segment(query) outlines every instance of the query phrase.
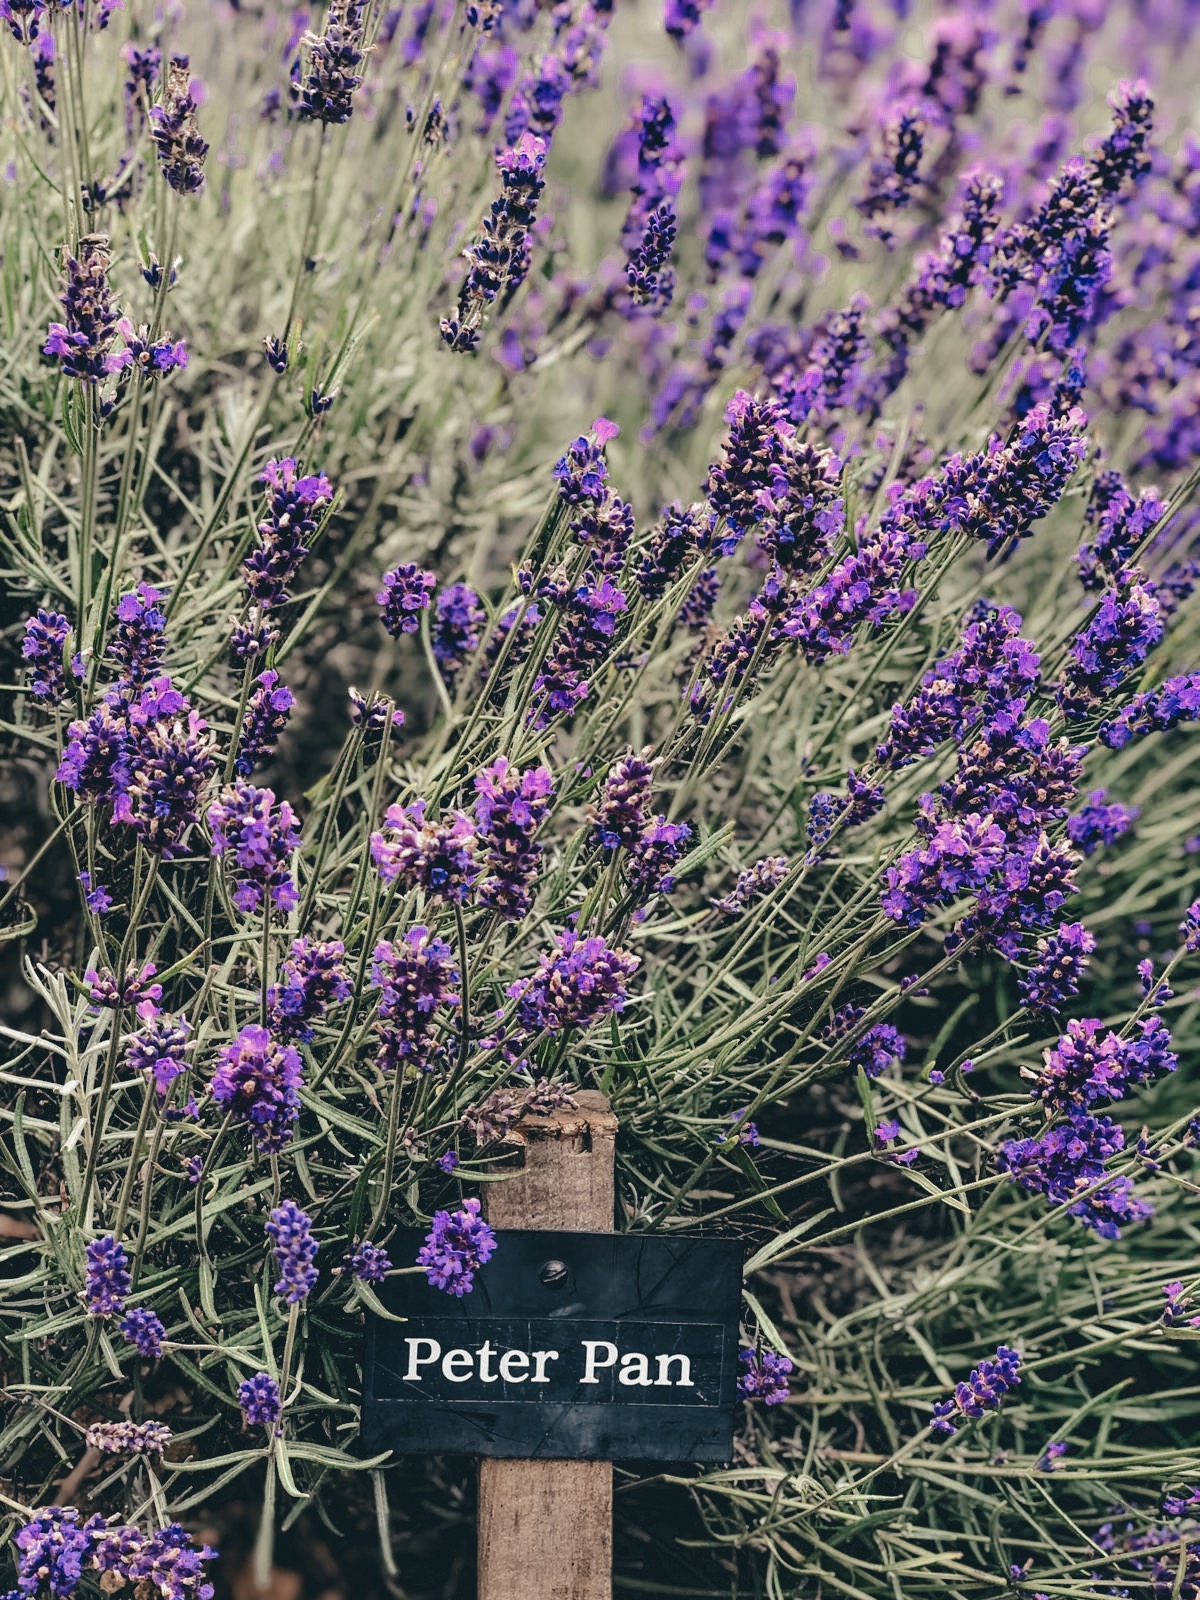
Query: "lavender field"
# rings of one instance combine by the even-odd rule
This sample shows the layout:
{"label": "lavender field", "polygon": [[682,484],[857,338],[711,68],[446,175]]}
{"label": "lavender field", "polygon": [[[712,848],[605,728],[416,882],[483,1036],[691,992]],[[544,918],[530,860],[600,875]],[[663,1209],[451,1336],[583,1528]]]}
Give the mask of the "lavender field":
{"label": "lavender field", "polygon": [[1169,0],[375,0],[0,0],[0,1594],[7,1600],[463,1600],[474,1594],[475,1467],[458,1455],[399,1460],[361,1448],[363,1322],[403,1273],[462,1303],[504,1257],[486,1209],[510,1132],[600,1089],[617,1117],[617,1231],[740,1239],[745,1251],[736,1435],[729,1465],[616,1463],[615,1594],[744,1600],[1199,1600],[1200,1583],[1200,283],[1200,4]]}

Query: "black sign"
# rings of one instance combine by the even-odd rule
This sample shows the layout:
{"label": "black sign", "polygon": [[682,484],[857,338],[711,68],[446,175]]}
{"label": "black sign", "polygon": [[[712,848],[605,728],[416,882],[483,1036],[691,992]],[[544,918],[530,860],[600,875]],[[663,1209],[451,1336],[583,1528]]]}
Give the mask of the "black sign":
{"label": "black sign", "polygon": [[[458,1300],[431,1287],[422,1274],[390,1278],[378,1289],[384,1304],[403,1324],[369,1314],[363,1402],[363,1440],[368,1452],[447,1453],[514,1458],[723,1462],[730,1458],[736,1388],[743,1249],[736,1240],[500,1230],[495,1256],[476,1275],[474,1292]],[[396,1239],[393,1259],[414,1260],[424,1233],[408,1229]]]}

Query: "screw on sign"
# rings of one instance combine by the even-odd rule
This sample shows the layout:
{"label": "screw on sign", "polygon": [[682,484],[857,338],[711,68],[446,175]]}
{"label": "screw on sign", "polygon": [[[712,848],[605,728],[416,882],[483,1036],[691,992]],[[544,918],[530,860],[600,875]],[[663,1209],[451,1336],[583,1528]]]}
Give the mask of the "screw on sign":
{"label": "screw on sign", "polygon": [[479,1455],[478,1593],[481,1600],[608,1600],[612,1592],[612,1460],[723,1462],[731,1456],[743,1250],[737,1241],[613,1234],[615,1119],[601,1094],[583,1090],[576,1107],[525,1118],[509,1137],[520,1148],[521,1164],[512,1176],[489,1186],[488,1216],[500,1243],[471,1296],[453,1301],[413,1275],[398,1276],[380,1287],[388,1311],[404,1321],[369,1318],[363,1406],[364,1443],[370,1451]]}

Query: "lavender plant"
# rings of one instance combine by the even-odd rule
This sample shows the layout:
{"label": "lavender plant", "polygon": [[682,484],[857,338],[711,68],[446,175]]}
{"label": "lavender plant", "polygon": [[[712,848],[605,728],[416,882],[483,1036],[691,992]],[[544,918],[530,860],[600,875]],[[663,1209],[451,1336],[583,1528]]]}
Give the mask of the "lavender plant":
{"label": "lavender plant", "polygon": [[513,1125],[600,1086],[619,1117],[619,1227],[735,1234],[747,1243],[740,1425],[729,1471],[621,1472],[616,1574],[622,1593],[1190,1597],[1200,1582],[1200,1411],[1189,1344],[1200,1338],[1197,815],[1200,144],[1194,124],[1194,5],[993,0],[613,7],[603,0],[265,8],[0,0],[2,669],[0,955],[4,956],[0,1496],[3,1581],[32,1600],[121,1592],[188,1600],[319,1565],[327,1528],[362,1593],[463,1594],[464,1464],[366,1459],[358,1448],[362,1315],[393,1272],[469,1296],[500,1249],[481,1206]]}

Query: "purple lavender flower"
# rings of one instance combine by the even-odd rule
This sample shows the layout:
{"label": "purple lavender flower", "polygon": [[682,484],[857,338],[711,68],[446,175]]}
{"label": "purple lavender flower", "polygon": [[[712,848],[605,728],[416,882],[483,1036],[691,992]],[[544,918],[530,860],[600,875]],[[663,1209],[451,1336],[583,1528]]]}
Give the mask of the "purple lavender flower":
{"label": "purple lavender flower", "polygon": [[274,751],[280,734],[286,726],[295,701],[292,691],[282,683],[276,670],[268,669],[257,678],[248,700],[242,724],[234,770],[240,777],[249,777],[260,760]]}
{"label": "purple lavender flower", "polygon": [[499,912],[509,923],[523,919],[531,908],[542,849],[534,837],[552,807],[555,797],[552,775],[546,767],[536,766],[522,772],[501,755],[473,781],[476,790],[475,819],[483,855],[478,893],[480,904]]}
{"label": "purple lavender flower", "polygon": [[123,339],[123,349],[109,359],[109,371],[133,371],[150,383],[188,366],[188,353],[185,341],[172,339],[170,335],[152,339],[150,326],[143,324],[136,326],[127,318],[122,317],[116,325]]}
{"label": "purple lavender flower", "polygon": [[[1185,1516],[1192,1512],[1200,1509],[1200,1488],[1185,1489],[1180,1494],[1165,1496],[1162,1504],[1163,1515],[1173,1517]],[[1182,1284],[1164,1286],[1164,1293],[1169,1288],[1182,1291]]]}
{"label": "purple lavender flower", "polygon": [[77,876],[84,893],[85,903],[89,909],[98,915],[104,915],[112,910],[115,902],[108,888],[100,884],[94,884],[90,875],[85,869]]}
{"label": "purple lavender flower", "polygon": [[153,91],[158,81],[161,68],[161,51],[152,45],[143,49],[130,42],[122,47],[121,55],[126,64],[126,75],[123,86],[123,95],[126,133],[131,142],[135,133],[144,126],[148,117]]}
{"label": "purple lavender flower", "polygon": [[431,1230],[417,1255],[417,1263],[425,1268],[428,1281],[433,1287],[459,1298],[473,1291],[476,1273],[496,1252],[496,1240],[493,1231],[480,1215],[481,1205],[477,1198],[466,1198],[461,1209],[451,1212],[440,1210],[433,1215]]}
{"label": "purple lavender flower", "polygon": [[604,454],[605,446],[620,433],[619,427],[601,416],[592,423],[591,437],[579,435],[556,463],[552,474],[558,484],[559,498],[566,504],[574,506],[590,501],[600,505],[606,494],[607,466]]}
{"label": "purple lavender flower", "polygon": [[1059,1012],[1068,1000],[1078,994],[1080,982],[1096,943],[1095,938],[1082,923],[1066,923],[1049,935],[1038,940],[1033,964],[1019,981],[1018,990],[1023,1005],[1037,1013]]}
{"label": "purple lavender flower", "polygon": [[1179,1060],[1171,1049],[1171,1034],[1160,1018],[1143,1018],[1137,1025],[1137,1033],[1129,1039],[1105,1027],[1099,1019],[1087,1018],[1068,1022],[1066,1034],[1045,1051],[1043,1068],[1034,1076],[1032,1095],[1053,1111],[1070,1112],[1076,1107],[1084,1110],[1101,1101],[1121,1099],[1135,1086],[1152,1083],[1159,1077],[1176,1069]]}
{"label": "purple lavender flower", "polygon": [[364,1240],[347,1253],[344,1266],[338,1270],[352,1274],[359,1281],[370,1284],[382,1282],[392,1265],[387,1251],[370,1241]]}
{"label": "purple lavender flower", "polygon": [[166,1331],[164,1325],[155,1313],[146,1307],[134,1307],[126,1313],[120,1325],[121,1334],[127,1343],[133,1346],[144,1359],[151,1360],[161,1357]]}
{"label": "purple lavender flower", "polygon": [[1151,161],[1147,148],[1151,132],[1154,103],[1146,82],[1123,81],[1108,95],[1108,103],[1114,114],[1114,125],[1090,161],[1091,175],[1102,192],[1113,197],[1133,185],[1151,169]]}
{"label": "purple lavender flower", "polygon": [[143,1455],[161,1457],[166,1447],[173,1442],[174,1434],[166,1425],[153,1421],[138,1423],[128,1420],[116,1422],[101,1422],[93,1424],[86,1430],[85,1441],[88,1447],[108,1455],[128,1456]]}
{"label": "purple lavender flower", "polygon": [[267,1154],[279,1151],[291,1138],[300,1109],[301,1059],[294,1047],[280,1043],[263,1027],[250,1023],[220,1051],[211,1086],[214,1101],[249,1128],[257,1148]]}
{"label": "purple lavender flower", "polygon": [[968,1420],[981,1418],[986,1412],[998,1410],[1003,1396],[1020,1382],[1021,1357],[1017,1351],[1000,1344],[994,1357],[981,1361],[978,1367],[972,1370],[968,1380],[957,1384],[952,1398],[935,1404],[930,1426],[933,1431],[953,1435]]}
{"label": "purple lavender flower", "polygon": [[502,294],[511,295],[527,275],[530,258],[529,231],[533,226],[544,185],[543,173],[547,149],[546,140],[524,131],[511,147],[500,152],[496,159],[501,181],[501,191],[482,224],[480,238],[464,252],[470,267],[459,295],[456,315],[442,320],[440,328],[443,341],[455,352],[474,351],[487,311]]}
{"label": "purple lavender flower", "polygon": [[613,765],[606,776],[600,798],[593,809],[592,838],[602,849],[635,848],[648,821],[654,762],[645,756],[631,753]]}
{"label": "purple lavender flower", "polygon": [[89,988],[89,999],[93,1009],[129,1007],[158,1009],[153,1005],[162,997],[162,985],[153,982],[158,970],[153,962],[141,964],[133,963],[126,967],[124,974],[119,976],[110,968],[86,969],[84,980]]}
{"label": "purple lavender flower", "polygon": [[1152,732],[1166,732],[1181,722],[1200,720],[1200,673],[1188,673],[1166,680],[1158,689],[1138,695],[1111,720],[1099,728],[1099,739],[1112,749],[1121,749],[1133,738]]}
{"label": "purple lavender flower", "polygon": [[1006,835],[990,814],[969,813],[951,818],[937,819],[926,795],[918,819],[918,830],[926,842],[918,849],[901,857],[895,865],[885,869],[885,891],[881,903],[885,914],[909,927],[919,927],[933,907],[951,903],[966,891],[979,889],[1002,862]]}
{"label": "purple lavender flower", "polygon": [[306,556],[308,548],[334,495],[329,479],[322,473],[300,475],[298,462],[292,457],[267,460],[259,479],[269,489],[266,515],[257,523],[257,546],[242,563],[251,598],[264,610],[278,606],[287,598],[287,588]]}
{"label": "purple lavender flower", "polygon": [[449,685],[453,683],[469,655],[478,648],[482,629],[486,622],[486,614],[478,595],[466,584],[455,584],[442,589],[437,596],[430,630],[433,653],[443,677]]}
{"label": "purple lavender flower", "polygon": [[1180,937],[1184,939],[1186,950],[1190,953],[1200,952],[1200,898],[1191,903],[1178,930]]}
{"label": "purple lavender flower", "polygon": [[421,611],[429,608],[436,583],[436,574],[422,569],[416,563],[402,563],[384,574],[382,579],[383,589],[374,597],[382,609],[381,621],[386,632],[394,638],[418,630]]}
{"label": "purple lavender flower", "polygon": [[205,182],[203,167],[210,147],[199,132],[196,116],[198,105],[188,57],[177,54],[171,58],[160,103],[150,109],[151,135],[163,176],[170,187],[180,194],[199,194]]}
{"label": "purple lavender flower", "polygon": [[110,291],[107,274],[111,260],[108,236],[94,233],[79,240],[77,257],[68,255],[65,260],[66,286],[61,302],[65,311],[65,323],[51,323],[43,352],[58,359],[64,375],[88,385],[97,385],[111,372],[110,355],[117,328],[118,312]]}
{"label": "purple lavender flower", "polygon": [[433,1035],[440,1011],[458,1007],[461,999],[458,989],[460,978],[450,946],[424,926],[416,925],[398,942],[381,941],[372,952],[371,985],[380,990],[379,1017],[376,1027],[380,1040],[379,1065],[385,1070],[395,1070],[410,1061],[422,1071],[432,1070],[442,1049]]}
{"label": "purple lavender flower", "polygon": [[1085,513],[1088,524],[1095,530],[1092,541],[1081,546],[1076,558],[1082,584],[1086,590],[1099,590],[1107,582],[1116,582],[1165,513],[1166,507],[1154,489],[1148,489],[1135,496],[1118,472],[1109,471],[1097,474]]}
{"label": "purple lavender flower", "polygon": [[237,1397],[246,1425],[273,1428],[277,1424],[282,1413],[282,1401],[277,1382],[268,1374],[261,1371],[239,1383],[237,1391]]}
{"label": "purple lavender flower", "polygon": [[628,982],[641,964],[639,958],[626,951],[609,946],[602,935],[580,938],[573,928],[564,929],[557,936],[555,950],[539,955],[539,967],[535,976],[512,983],[506,992],[516,1003],[520,1026],[531,1033],[546,1030],[554,1035],[574,1027],[586,1028],[626,1007]]}
{"label": "purple lavender flower", "polygon": [[279,1278],[273,1291],[291,1305],[299,1304],[306,1298],[317,1281],[318,1273],[314,1264],[318,1249],[317,1241],[311,1235],[312,1219],[291,1200],[286,1200],[272,1211],[264,1229],[272,1241]]}
{"label": "purple lavender flower", "polygon": [[768,1405],[783,1404],[789,1398],[789,1377],[795,1366],[787,1356],[765,1349],[758,1352],[752,1349],[742,1349],[737,1358],[747,1369],[737,1376],[737,1398],[746,1401],[757,1399]]}
{"label": "purple lavender flower", "polygon": [[1043,1195],[1052,1206],[1069,1205],[1068,1214],[1106,1239],[1119,1238],[1120,1226],[1146,1219],[1153,1209],[1134,1195],[1131,1180],[1124,1176],[1108,1177],[1105,1161],[1124,1150],[1124,1132],[1108,1118],[1076,1111],[1069,1120],[1054,1127],[1038,1137],[1005,1142],[997,1157],[997,1166],[1028,1192]]}
{"label": "purple lavender flower", "polygon": [[648,214],[641,236],[630,253],[625,268],[626,280],[632,304],[660,313],[670,305],[674,295],[675,277],[670,265],[677,233],[675,212],[671,202],[664,202]]}
{"label": "purple lavender flower", "polygon": [[1137,808],[1128,808],[1117,802],[1106,804],[1106,790],[1098,789],[1089,793],[1087,802],[1079,812],[1068,819],[1067,830],[1072,843],[1086,856],[1090,857],[1100,846],[1111,844],[1131,828],[1139,815]]}
{"label": "purple lavender flower", "polygon": [[724,916],[740,916],[752,901],[770,893],[784,881],[790,869],[790,863],[786,856],[762,857],[740,873],[733,889],[724,897],[710,901],[715,912]]}
{"label": "purple lavender flower", "polygon": [[84,1293],[88,1315],[105,1319],[122,1313],[131,1285],[128,1254],[122,1244],[112,1235],[106,1235],[88,1243],[86,1247],[86,1285]]}
{"label": "purple lavender flower", "polygon": [[596,581],[582,581],[565,597],[563,622],[533,687],[534,704],[528,716],[531,727],[545,727],[553,715],[572,715],[590,694],[590,673],[612,653],[618,633],[621,618],[627,609],[626,595],[604,576]]}
{"label": "purple lavender flower", "polygon": [[1126,677],[1137,670],[1164,635],[1165,625],[1159,600],[1143,583],[1133,580],[1124,582],[1118,592],[1106,592],[1089,624],[1074,637],[1071,644],[1071,657],[1058,692],[1058,704],[1068,718],[1082,718],[1101,708]]}
{"label": "purple lavender flower", "polygon": [[85,1566],[92,1568],[106,1530],[106,1519],[98,1513],[81,1523],[79,1510],[72,1508],[44,1507],[34,1511],[30,1519],[17,1531],[14,1542],[18,1553],[19,1595],[38,1596],[44,1589],[56,1600],[63,1600],[72,1595],[81,1580]]}
{"label": "purple lavender flower", "polygon": [[630,852],[627,868],[630,884],[643,893],[670,894],[674,889],[676,878],[671,870],[686,852],[693,829],[686,823],[672,823],[662,814],[647,820]]}
{"label": "purple lavender flower", "polygon": [[847,1060],[852,1071],[863,1070],[867,1077],[873,1079],[878,1077],[891,1066],[903,1064],[907,1053],[907,1042],[904,1037],[892,1024],[878,1023],[872,1026],[857,1040],[851,1045],[847,1054]]}
{"label": "purple lavender flower", "polygon": [[439,820],[426,819],[426,801],[420,799],[405,807],[395,803],[386,809],[383,828],[370,836],[371,854],[383,882],[390,884],[400,881],[407,887],[420,887],[434,897],[462,904],[471,892],[479,873],[476,858],[478,839],[476,828],[469,817],[458,810]]}
{"label": "purple lavender flower", "polygon": [[[758,1148],[762,1141],[755,1121],[744,1121],[736,1133],[736,1145],[752,1148]],[[714,1137],[714,1143],[718,1145],[726,1144],[731,1136],[730,1132],[721,1129]],[[743,1107],[728,1114],[728,1120],[736,1124],[744,1117],[747,1107]]]}
{"label": "purple lavender flower", "polygon": [[1032,645],[1021,636],[1022,618],[1009,606],[994,607],[981,600],[968,614],[958,649],[938,661],[923,677],[921,689],[906,706],[894,705],[887,737],[876,749],[876,759],[895,770],[931,753],[948,738],[961,739],[980,720],[1004,728],[1021,716],[1039,679],[1040,659]]}
{"label": "purple lavender flower", "polygon": [[349,120],[353,109],[353,95],[363,82],[362,68],[368,53],[363,41],[367,7],[359,0],[331,0],[323,34],[318,36],[310,32],[305,34],[306,60],[298,83],[293,89],[295,115],[300,120],[316,121],[326,125],[341,125]]}
{"label": "purple lavender flower", "polygon": [[158,1013],[146,1021],[142,1028],[128,1037],[125,1042],[125,1061],[132,1071],[145,1073],[153,1082],[160,1100],[165,1100],[175,1079],[189,1069],[187,1051],[194,1047],[190,1037],[191,1027],[185,1015],[174,1018]]}
{"label": "purple lavender flower", "polygon": [[[58,708],[70,691],[64,659],[71,634],[71,623],[65,615],[40,608],[26,623],[21,654],[27,665],[30,691],[39,702],[49,709]],[[80,676],[73,666],[73,676]]]}
{"label": "purple lavender flower", "polygon": [[702,14],[712,6],[715,0],[664,0],[663,23],[665,32],[677,42],[681,44],[698,27]]}
{"label": "purple lavender flower", "polygon": [[344,967],[345,948],[342,941],[315,942],[301,936],[292,942],[288,958],[282,963],[277,983],[268,987],[267,1000],[271,1029],[278,1036],[308,1042],[313,1038],[312,1022],[322,1017],[330,1006],[343,1003],[354,991]]}
{"label": "purple lavender flower", "polygon": [[[101,1565],[119,1572],[136,1586],[143,1584],[157,1588],[163,1600],[212,1600],[215,1591],[213,1585],[204,1581],[203,1562],[216,1559],[217,1551],[206,1545],[194,1546],[191,1537],[180,1524],[172,1523],[145,1536],[132,1529],[110,1530],[107,1552],[102,1552]],[[128,1542],[119,1559],[113,1559],[113,1541],[116,1534],[127,1536]]]}
{"label": "purple lavender flower", "polygon": [[[115,735],[109,767],[106,797],[113,799],[113,821],[128,824],[149,848],[169,858],[178,853],[189,830],[195,824],[215,767],[212,744],[205,722],[181,693],[174,689],[169,678],[161,676],[143,687],[136,699],[126,704],[124,729]],[[59,774],[71,772],[76,729],[90,729],[90,724],[71,724],[71,739]],[[81,741],[80,758],[87,763],[89,736],[86,730]],[[118,687],[108,697],[114,706],[122,705],[122,692]],[[102,727],[98,738],[103,748],[106,737]]]}
{"label": "purple lavender flower", "polygon": [[350,703],[349,716],[352,725],[364,728],[368,734],[379,734],[388,729],[397,731],[404,727],[406,719],[405,711],[396,708],[390,697],[376,693],[366,696],[352,686],[348,691],[348,698]]}
{"label": "purple lavender flower", "polygon": [[115,609],[112,629],[107,644],[107,655],[120,669],[122,683],[139,689],[150,682],[163,670],[166,644],[166,613],[162,605],[164,597],[156,588],[140,582],[135,589],[120,597]]}
{"label": "purple lavender flower", "polygon": [[571,535],[579,542],[589,548],[595,574],[619,575],[635,531],[635,519],[632,507],[617,494],[609,489],[598,502],[585,501],[570,524]]}
{"label": "purple lavender flower", "polygon": [[870,165],[866,193],[855,204],[869,224],[867,232],[873,232],[890,246],[894,236],[888,224],[879,220],[889,213],[912,206],[920,196],[922,187],[921,168],[930,134],[943,120],[939,108],[933,103],[916,98],[904,98],[880,109],[878,149]]}
{"label": "purple lavender flower", "polygon": [[268,897],[273,907],[286,912],[298,903],[298,891],[289,869],[290,855],[299,847],[300,839],[294,812],[286,801],[277,802],[273,790],[255,787],[241,780],[226,787],[208,809],[207,819],[212,835],[213,856],[232,855],[235,877],[234,904],[244,915],[256,911]]}

